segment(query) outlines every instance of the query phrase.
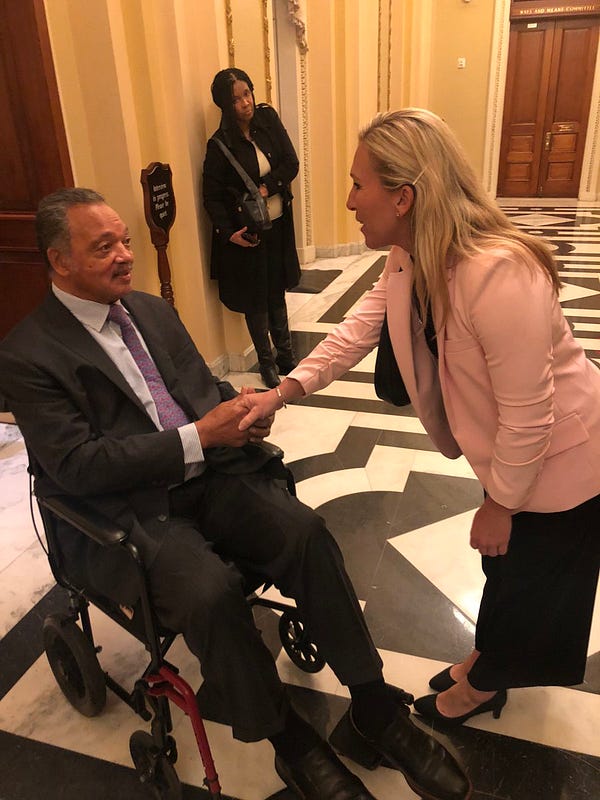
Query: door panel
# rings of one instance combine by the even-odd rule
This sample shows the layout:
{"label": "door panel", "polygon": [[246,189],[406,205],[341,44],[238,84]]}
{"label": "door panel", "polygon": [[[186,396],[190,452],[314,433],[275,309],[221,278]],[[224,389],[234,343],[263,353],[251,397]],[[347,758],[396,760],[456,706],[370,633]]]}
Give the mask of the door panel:
{"label": "door panel", "polygon": [[499,171],[498,196],[523,196],[574,197],[578,194],[590,105],[598,38],[598,19],[579,17],[573,19],[541,20],[534,23],[520,22],[511,24],[507,81]]}
{"label": "door panel", "polygon": [[0,175],[0,339],[20,319],[40,302],[49,287],[46,267],[36,245],[34,227],[35,212],[40,198],[61,186],[72,186],[73,182],[42,0],[0,0]]}
{"label": "door panel", "polygon": [[508,196],[528,196],[535,193],[538,185],[539,167],[543,141],[542,133],[546,104],[546,89],[551,63],[553,22],[539,22],[535,29],[528,29],[525,23],[516,24],[510,38],[506,95],[500,160],[502,193]]}
{"label": "door panel", "polygon": [[540,196],[576,197],[578,193],[586,131],[591,99],[591,94],[599,28],[583,20],[563,20],[556,28],[555,32],[545,128],[545,140],[548,144],[543,151],[540,172]]}

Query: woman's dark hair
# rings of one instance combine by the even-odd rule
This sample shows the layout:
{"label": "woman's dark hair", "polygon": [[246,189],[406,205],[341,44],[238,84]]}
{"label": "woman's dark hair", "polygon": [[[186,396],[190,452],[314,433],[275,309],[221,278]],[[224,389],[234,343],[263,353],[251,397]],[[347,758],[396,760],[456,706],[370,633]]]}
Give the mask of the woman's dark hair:
{"label": "woman's dark hair", "polygon": [[211,93],[213,101],[222,111],[221,127],[227,130],[237,125],[233,103],[233,84],[237,81],[242,81],[246,83],[252,93],[253,101],[254,105],[256,105],[254,98],[254,86],[252,81],[246,72],[235,67],[231,67],[220,71],[215,75],[211,87]]}

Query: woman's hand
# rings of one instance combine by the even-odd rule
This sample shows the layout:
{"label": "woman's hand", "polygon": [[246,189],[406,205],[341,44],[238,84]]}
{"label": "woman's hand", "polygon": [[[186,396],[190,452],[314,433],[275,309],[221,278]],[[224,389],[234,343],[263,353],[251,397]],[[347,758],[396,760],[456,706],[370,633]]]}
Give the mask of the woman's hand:
{"label": "woman's hand", "polygon": [[512,511],[497,503],[488,495],[474,516],[470,536],[470,544],[472,548],[476,549],[483,555],[491,556],[506,555],[510,539],[512,523]]}
{"label": "woman's hand", "polygon": [[243,398],[240,395],[240,400],[246,408],[248,413],[242,419],[239,424],[240,431],[245,430],[265,419],[273,418],[275,411],[282,407],[282,399],[277,393],[275,389],[266,392],[254,393],[244,393]]}
{"label": "woman's hand", "polygon": [[230,237],[230,242],[245,248],[252,247],[256,247],[259,243],[259,239],[258,234],[252,234],[248,233],[248,229],[245,225],[243,228],[233,233]]}

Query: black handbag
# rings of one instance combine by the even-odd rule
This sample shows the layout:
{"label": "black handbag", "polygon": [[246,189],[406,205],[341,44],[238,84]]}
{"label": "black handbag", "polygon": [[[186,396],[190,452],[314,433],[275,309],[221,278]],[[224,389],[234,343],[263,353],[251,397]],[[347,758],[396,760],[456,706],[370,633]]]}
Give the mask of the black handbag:
{"label": "black handbag", "polygon": [[240,227],[247,227],[249,233],[254,234],[270,229],[272,225],[265,200],[256,185],[225,144],[216,137],[212,137],[243,180],[248,190],[236,198],[236,209],[238,213]]}
{"label": "black handbag", "polygon": [[398,406],[404,406],[410,404],[411,402],[395,358],[390,337],[386,313],[382,325],[374,374],[374,383],[377,396],[388,403]]}

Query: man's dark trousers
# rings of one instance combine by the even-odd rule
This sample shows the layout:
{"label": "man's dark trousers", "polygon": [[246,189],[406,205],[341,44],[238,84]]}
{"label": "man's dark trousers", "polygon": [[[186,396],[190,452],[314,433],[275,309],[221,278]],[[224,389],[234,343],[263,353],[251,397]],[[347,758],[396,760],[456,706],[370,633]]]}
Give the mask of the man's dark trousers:
{"label": "man's dark trousers", "polygon": [[151,590],[160,621],[171,629],[182,632],[190,650],[199,658],[204,679],[223,704],[222,717],[231,723],[235,737],[244,741],[258,741],[281,731],[288,704],[271,655],[255,625],[245,594],[243,573],[259,576],[296,601],[310,636],[342,684],[355,685],[380,678],[382,664],[366,626],[354,590],[344,569],[342,553],[320,517],[288,492],[284,481],[272,478],[265,470],[241,475],[218,474],[208,467],[202,476],[171,490],[171,516],[169,531],[150,570]]}

